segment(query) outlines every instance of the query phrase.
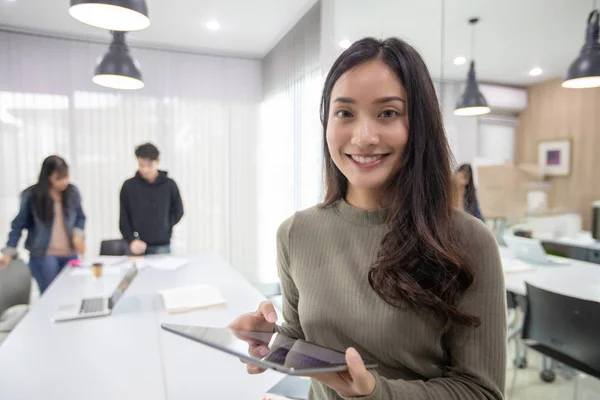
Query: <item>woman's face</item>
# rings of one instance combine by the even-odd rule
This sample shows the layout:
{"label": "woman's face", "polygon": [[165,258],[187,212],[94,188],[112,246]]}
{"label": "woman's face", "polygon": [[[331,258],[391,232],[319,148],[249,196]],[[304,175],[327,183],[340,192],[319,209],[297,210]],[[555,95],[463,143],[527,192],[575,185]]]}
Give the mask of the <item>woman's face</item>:
{"label": "woman's face", "polygon": [[69,175],[68,173],[63,175],[62,175],[57,172],[53,172],[50,176],[49,179],[51,187],[51,189],[61,192],[65,191],[69,185],[70,184],[70,180]]}
{"label": "woman's face", "polygon": [[404,87],[391,69],[380,60],[373,60],[358,66],[348,71],[339,78],[332,89],[326,138],[330,154],[335,164],[347,179],[351,188],[356,189],[379,190],[400,168],[402,154],[408,139],[409,123],[407,116],[407,100]]}

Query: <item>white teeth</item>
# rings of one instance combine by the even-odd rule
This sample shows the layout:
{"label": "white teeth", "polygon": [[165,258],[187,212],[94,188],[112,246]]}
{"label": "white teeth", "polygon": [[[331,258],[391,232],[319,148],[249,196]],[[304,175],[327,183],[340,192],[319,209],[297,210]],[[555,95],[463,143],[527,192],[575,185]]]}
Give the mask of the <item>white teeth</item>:
{"label": "white teeth", "polygon": [[382,158],[384,156],[382,155],[372,156],[368,157],[351,155],[352,159],[357,162],[361,164],[365,164],[374,162]]}

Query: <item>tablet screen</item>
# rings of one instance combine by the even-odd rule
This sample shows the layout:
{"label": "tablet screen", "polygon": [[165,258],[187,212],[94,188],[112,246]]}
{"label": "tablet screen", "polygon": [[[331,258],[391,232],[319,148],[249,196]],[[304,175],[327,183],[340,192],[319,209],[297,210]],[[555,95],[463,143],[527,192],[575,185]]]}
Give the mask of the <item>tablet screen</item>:
{"label": "tablet screen", "polygon": [[[197,326],[187,326],[163,324],[164,329],[223,351],[241,358],[266,362],[281,367],[277,370],[293,370],[297,371],[321,369],[339,369],[346,366],[345,353],[323,347],[298,339],[293,339],[281,334],[275,333],[236,331],[226,328],[216,328]],[[268,346],[269,353],[262,357],[258,354],[257,349],[263,346]],[[265,365],[259,361],[258,365]],[[364,362],[368,365],[372,363]]]}

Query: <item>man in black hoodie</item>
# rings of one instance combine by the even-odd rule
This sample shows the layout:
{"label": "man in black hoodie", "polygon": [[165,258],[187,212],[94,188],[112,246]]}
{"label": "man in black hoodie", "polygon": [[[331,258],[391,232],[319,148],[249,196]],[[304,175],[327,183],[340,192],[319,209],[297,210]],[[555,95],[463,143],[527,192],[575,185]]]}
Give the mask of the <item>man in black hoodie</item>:
{"label": "man in black hoodie", "polygon": [[159,151],[152,143],[145,143],[136,148],[135,152],[139,168],[135,176],[124,182],[120,195],[120,230],[124,238],[130,245],[131,254],[159,254],[170,253],[170,241],[173,227],[179,222],[183,215],[183,207],[181,197],[175,181],[167,177],[167,172],[158,170],[159,158]]}

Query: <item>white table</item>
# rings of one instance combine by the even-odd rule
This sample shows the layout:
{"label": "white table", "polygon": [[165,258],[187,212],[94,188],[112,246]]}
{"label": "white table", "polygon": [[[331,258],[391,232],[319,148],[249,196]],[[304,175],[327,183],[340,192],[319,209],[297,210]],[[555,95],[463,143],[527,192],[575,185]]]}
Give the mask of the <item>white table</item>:
{"label": "white table", "polygon": [[[0,347],[0,399],[21,400],[55,399],[59,400],[142,399],[148,400],[169,399],[258,399],[283,376],[271,370],[257,376],[248,375],[238,359],[161,330],[160,323],[174,323],[215,326],[225,326],[241,313],[254,310],[263,297],[236,271],[215,255],[193,257],[191,264],[176,271],[163,271],[146,268],[141,271],[111,316],[61,323],[52,323],[50,318],[59,304],[67,303],[79,296],[108,294],[114,289],[125,269],[118,274],[106,274],[102,279],[95,281],[89,276],[71,276],[69,269],[65,269],[24,319]],[[221,291],[227,302],[227,307],[172,315],[166,314],[157,290],[199,283],[211,284]]]}
{"label": "white table", "polygon": [[[520,295],[526,295],[526,281],[538,287],[557,293],[588,300],[600,302],[600,266],[596,264],[575,260],[568,260],[570,264],[564,265],[537,265],[531,264],[537,269],[527,272],[515,272],[505,273],[505,279],[506,289],[511,292]],[[505,247],[499,247],[503,265],[507,266],[515,259],[510,250]]]}

